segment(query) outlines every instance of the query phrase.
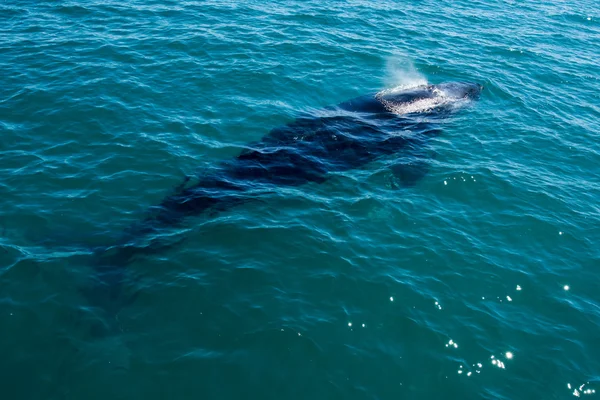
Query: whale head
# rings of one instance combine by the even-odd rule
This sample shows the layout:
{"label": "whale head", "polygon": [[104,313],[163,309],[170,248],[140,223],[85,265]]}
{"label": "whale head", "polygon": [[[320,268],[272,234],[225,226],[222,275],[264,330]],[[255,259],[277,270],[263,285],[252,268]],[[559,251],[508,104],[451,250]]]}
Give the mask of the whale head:
{"label": "whale head", "polygon": [[469,82],[444,82],[446,83],[422,85],[407,88],[405,87],[399,87],[382,91],[376,94],[376,99],[384,106],[387,111],[400,115],[409,114],[415,114],[453,111],[463,107],[473,101],[478,100],[483,89],[483,86],[477,83]]}
{"label": "whale head", "polygon": [[475,100],[479,99],[481,93],[483,89],[483,86],[477,83],[467,82],[448,82],[435,85],[430,85],[430,90],[433,92],[439,92],[436,94],[452,99],[468,99]]}

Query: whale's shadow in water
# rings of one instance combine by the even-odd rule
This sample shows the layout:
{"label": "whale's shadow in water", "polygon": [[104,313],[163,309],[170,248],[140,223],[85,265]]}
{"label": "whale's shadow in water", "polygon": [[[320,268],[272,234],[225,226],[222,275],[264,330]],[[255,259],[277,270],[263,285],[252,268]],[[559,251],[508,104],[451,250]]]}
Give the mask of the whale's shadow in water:
{"label": "whale's shadow in water", "polygon": [[298,186],[309,183],[321,184],[329,179],[332,174],[358,168],[382,157],[388,157],[392,160],[390,170],[402,185],[412,186],[427,173],[427,143],[430,138],[441,133],[440,122],[466,104],[478,98],[483,87],[474,83],[453,82],[436,85],[427,85],[404,89],[395,89],[356,98],[299,118],[288,124],[274,129],[260,140],[250,144],[235,158],[223,161],[208,173],[190,185],[188,178],[159,204],[150,211],[148,217],[130,227],[114,245],[96,249],[93,258],[93,275],[88,286],[82,289],[90,304],[102,311],[104,322],[93,329],[95,336],[107,336],[119,332],[116,316],[121,308],[135,299],[135,294],[125,294],[124,287],[132,282],[126,267],[135,257],[160,251],[169,246],[156,239],[166,230],[178,226],[186,217],[222,212],[242,203],[255,199],[261,191],[269,192],[280,186]]}

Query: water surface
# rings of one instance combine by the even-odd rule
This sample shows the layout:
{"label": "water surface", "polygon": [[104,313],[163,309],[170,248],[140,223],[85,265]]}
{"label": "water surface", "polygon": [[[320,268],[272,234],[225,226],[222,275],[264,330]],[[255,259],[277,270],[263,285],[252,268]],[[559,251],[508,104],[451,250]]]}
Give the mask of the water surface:
{"label": "water surface", "polygon": [[[512,399],[594,397],[600,388],[600,311],[598,290],[600,199],[600,101],[600,16],[596,2],[428,1],[184,1],[7,1],[0,4],[0,360],[2,399],[206,398],[389,399]],[[93,273],[86,250],[110,242],[190,175],[202,173],[296,116],[364,94],[399,85],[450,80],[478,81],[486,87],[478,104],[451,117],[431,145],[435,153],[429,174],[413,188],[394,188],[384,162],[339,174],[323,184],[284,189],[211,218],[206,216],[187,220],[184,244],[134,261],[128,268],[133,284],[124,295],[140,290],[138,296],[118,313],[119,334],[105,337],[94,336],[92,325],[106,317],[90,306],[80,289]]]}

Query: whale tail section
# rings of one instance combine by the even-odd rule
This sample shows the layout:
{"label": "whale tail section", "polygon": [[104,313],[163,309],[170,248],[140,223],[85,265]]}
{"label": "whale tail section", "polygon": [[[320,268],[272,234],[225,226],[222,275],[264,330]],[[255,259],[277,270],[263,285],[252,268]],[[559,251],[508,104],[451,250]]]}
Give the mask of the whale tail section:
{"label": "whale tail section", "polygon": [[211,192],[223,185],[213,179],[204,179],[194,186],[186,188],[191,177],[185,177],[182,183],[175,187],[173,193],[167,196],[159,206],[153,207],[145,219],[130,226],[116,243],[110,246],[96,247],[88,264],[93,269],[87,283],[80,291],[90,305],[97,313],[97,318],[93,321],[91,330],[94,337],[102,338],[121,334],[121,329],[118,323],[118,315],[121,309],[134,302],[139,293],[136,282],[138,277],[127,267],[136,259],[158,253],[179,245],[187,239],[178,232],[173,233],[180,225],[185,217],[206,212],[217,213],[249,199],[243,196],[235,196],[231,193],[227,195],[218,195]]}

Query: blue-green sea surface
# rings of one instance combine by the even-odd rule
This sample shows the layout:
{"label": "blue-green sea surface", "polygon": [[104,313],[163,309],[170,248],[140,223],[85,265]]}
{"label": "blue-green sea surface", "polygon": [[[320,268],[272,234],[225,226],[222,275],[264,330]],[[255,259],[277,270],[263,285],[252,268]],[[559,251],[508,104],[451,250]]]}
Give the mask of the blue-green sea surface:
{"label": "blue-green sea surface", "polygon": [[[4,0],[0,5],[0,396],[1,400],[53,399],[537,399],[598,398],[600,394],[600,10],[596,0],[504,1],[429,0],[419,1],[311,1]],[[174,235],[184,241],[131,261],[126,270],[128,282],[117,295],[124,299],[112,316],[91,304],[81,291],[95,275],[90,249],[109,244],[178,186],[186,175],[196,176],[299,115],[364,94],[401,85],[469,80],[485,85],[480,101],[448,118],[433,141],[429,173],[412,188],[395,185],[384,160],[338,174],[322,184],[284,187],[222,213],[189,217]],[[110,335],[97,334],[103,324],[114,327]]]}

